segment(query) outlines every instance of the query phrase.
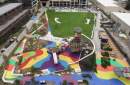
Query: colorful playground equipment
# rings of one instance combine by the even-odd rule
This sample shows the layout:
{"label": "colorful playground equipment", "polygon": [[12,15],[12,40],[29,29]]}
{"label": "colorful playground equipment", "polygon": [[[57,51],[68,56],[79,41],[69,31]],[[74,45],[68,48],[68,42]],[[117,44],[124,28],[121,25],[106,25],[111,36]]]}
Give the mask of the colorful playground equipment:
{"label": "colorful playground equipment", "polygon": [[57,54],[56,53],[52,53],[53,55],[54,64],[57,64],[58,62]]}

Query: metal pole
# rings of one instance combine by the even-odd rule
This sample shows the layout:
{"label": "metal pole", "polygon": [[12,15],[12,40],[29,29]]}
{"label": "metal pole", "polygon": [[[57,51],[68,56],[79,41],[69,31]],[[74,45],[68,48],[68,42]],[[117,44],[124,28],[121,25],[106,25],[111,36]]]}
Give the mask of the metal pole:
{"label": "metal pole", "polygon": [[80,7],[80,0],[79,1],[79,9]]}
{"label": "metal pole", "polygon": [[75,6],[75,0],[74,1],[74,8]]}
{"label": "metal pole", "polygon": [[71,0],[70,1],[70,9],[71,7]]}
{"label": "metal pole", "polygon": [[51,1],[52,6],[53,8],[53,1]]}
{"label": "metal pole", "polygon": [[58,6],[60,9],[60,0],[58,0]]}

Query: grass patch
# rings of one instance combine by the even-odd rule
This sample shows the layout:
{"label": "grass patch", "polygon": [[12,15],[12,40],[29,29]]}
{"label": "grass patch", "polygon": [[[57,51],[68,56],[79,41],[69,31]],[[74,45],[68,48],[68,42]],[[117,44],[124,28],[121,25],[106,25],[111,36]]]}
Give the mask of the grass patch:
{"label": "grass patch", "polygon": [[[88,36],[89,37],[91,37],[92,32],[94,23],[95,22],[94,17],[95,15],[92,13],[72,12],[56,12],[53,10],[47,10],[48,20],[49,18],[49,24],[52,31],[52,33],[54,36],[61,37],[65,37],[72,36],[74,32],[73,31],[74,28],[77,27],[83,28],[82,29],[84,34]],[[55,18],[58,17],[60,22],[62,23],[60,24],[55,22]],[[87,19],[85,18],[90,19],[90,24],[85,24],[86,20]]]}

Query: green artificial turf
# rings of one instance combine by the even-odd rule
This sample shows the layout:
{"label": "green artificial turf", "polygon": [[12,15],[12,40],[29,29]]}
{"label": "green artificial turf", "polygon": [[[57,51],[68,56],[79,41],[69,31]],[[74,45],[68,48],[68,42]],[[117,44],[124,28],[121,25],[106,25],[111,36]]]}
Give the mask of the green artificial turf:
{"label": "green artificial turf", "polygon": [[[53,35],[59,37],[66,37],[71,36],[75,33],[73,32],[75,27],[80,27],[82,29],[83,33],[89,37],[91,37],[92,32],[94,23],[95,22],[94,17],[95,15],[93,13],[89,13],[73,12],[56,12],[53,10],[47,10],[47,13],[49,21],[49,25],[51,29]],[[85,24],[86,18],[87,18],[91,19],[90,24]],[[58,17],[60,22],[62,23],[60,24],[55,22],[55,18]]]}

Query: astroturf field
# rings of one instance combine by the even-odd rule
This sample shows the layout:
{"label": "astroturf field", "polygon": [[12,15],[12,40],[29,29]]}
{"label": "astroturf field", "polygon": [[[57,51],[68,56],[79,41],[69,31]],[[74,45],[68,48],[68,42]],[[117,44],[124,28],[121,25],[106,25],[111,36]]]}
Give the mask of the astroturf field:
{"label": "astroturf field", "polygon": [[[83,33],[89,37],[92,35],[93,26],[95,21],[94,18],[95,15],[92,13],[76,12],[56,12],[53,10],[47,10],[47,14],[49,22],[49,25],[51,29],[53,35],[59,37],[66,37],[71,36],[75,33],[73,32],[75,27],[80,27],[82,29]],[[89,24],[85,24],[86,20],[86,19],[90,19],[90,23]],[[55,20],[55,18],[59,18],[58,21],[62,23],[57,23]]]}

